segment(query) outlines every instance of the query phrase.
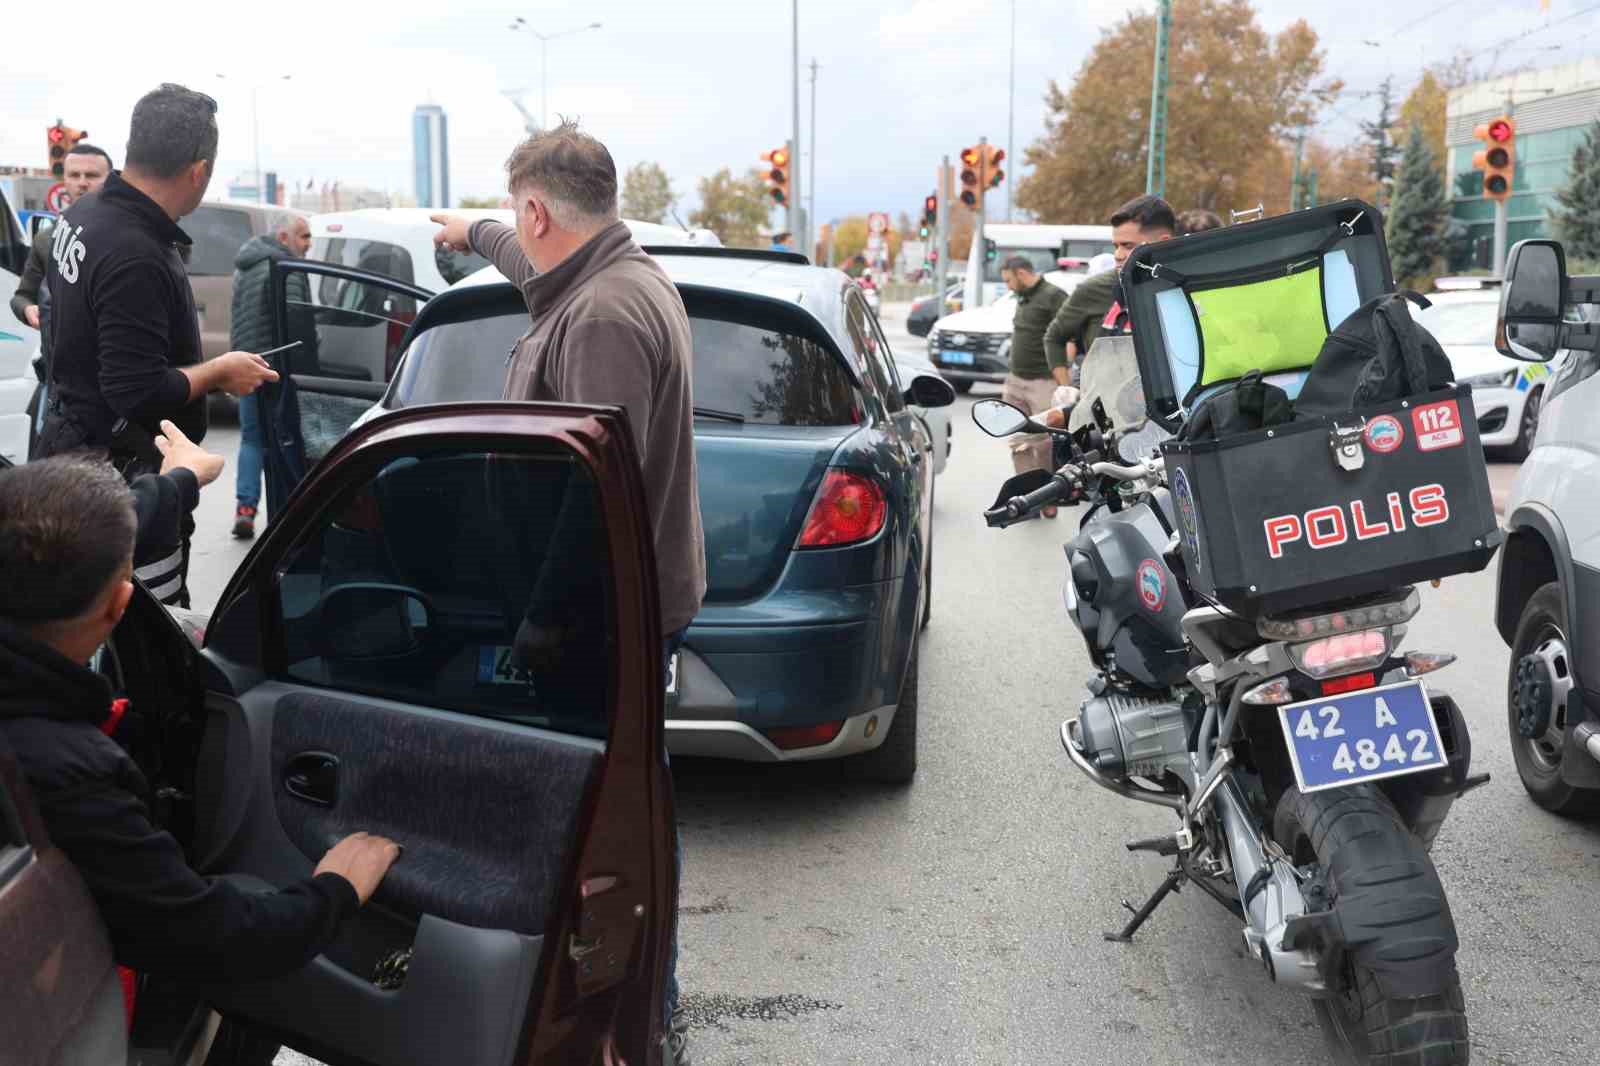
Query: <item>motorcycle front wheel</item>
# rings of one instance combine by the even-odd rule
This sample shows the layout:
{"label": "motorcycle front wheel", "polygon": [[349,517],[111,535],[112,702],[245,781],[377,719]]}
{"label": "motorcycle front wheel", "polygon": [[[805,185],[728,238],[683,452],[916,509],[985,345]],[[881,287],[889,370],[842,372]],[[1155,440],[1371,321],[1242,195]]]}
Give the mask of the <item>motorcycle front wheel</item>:
{"label": "motorcycle front wheel", "polygon": [[[1433,994],[1412,997],[1386,996],[1376,973],[1362,963],[1355,953],[1336,946],[1325,949],[1339,953],[1327,968],[1334,976],[1326,996],[1315,1001],[1315,1009],[1330,1048],[1341,1061],[1366,1066],[1468,1066],[1470,1054],[1464,999],[1452,945],[1441,945],[1431,958]],[[1328,873],[1328,887],[1335,905],[1342,887],[1353,894],[1366,884],[1400,896],[1411,892],[1420,900],[1434,899],[1448,919],[1448,905],[1430,859],[1420,840],[1405,827],[1386,795],[1368,784],[1307,794],[1292,788],[1279,801],[1272,834],[1299,866],[1315,864]]]}

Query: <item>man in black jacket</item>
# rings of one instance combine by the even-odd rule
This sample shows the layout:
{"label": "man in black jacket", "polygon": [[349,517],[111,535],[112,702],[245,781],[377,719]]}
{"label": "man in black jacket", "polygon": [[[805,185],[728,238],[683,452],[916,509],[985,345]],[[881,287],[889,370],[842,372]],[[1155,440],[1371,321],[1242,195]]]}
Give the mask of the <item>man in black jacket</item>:
{"label": "man in black jacket", "polygon": [[52,308],[51,398],[38,454],[55,455],[85,447],[106,449],[126,475],[160,466],[152,445],[160,419],[171,419],[196,442],[206,434],[206,394],[219,389],[242,397],[276,376],[258,354],[233,351],[203,363],[195,304],[179,248],[191,243],[176,221],[199,206],[209,183],[218,143],[214,100],[180,86],[164,85],[143,97],[134,108],[124,170],[109,177],[99,193],[71,206],[53,230],[48,282]]}
{"label": "man in black jacket", "polygon": [[139,971],[201,981],[255,980],[286,974],[306,964],[331,941],[340,923],[368,899],[399,853],[393,841],[361,833],[343,839],[324,856],[311,876],[271,893],[256,894],[194,872],[174,838],[154,824],[148,805],[150,785],[130,757],[108,733],[111,690],[105,678],[84,666],[117,625],[130,599],[135,516],[128,488],[110,466],[75,457],[58,457],[0,471],[0,733],[23,770],[54,846],[63,850],[80,871],[102,913],[118,963]]}

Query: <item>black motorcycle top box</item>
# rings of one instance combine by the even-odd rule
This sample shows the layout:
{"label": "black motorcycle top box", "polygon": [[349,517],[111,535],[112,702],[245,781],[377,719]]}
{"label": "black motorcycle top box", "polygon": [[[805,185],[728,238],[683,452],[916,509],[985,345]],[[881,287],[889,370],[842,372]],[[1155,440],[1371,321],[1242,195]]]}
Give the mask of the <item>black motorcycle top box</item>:
{"label": "black motorcycle top box", "polygon": [[[1181,546],[1191,584],[1198,593],[1250,618],[1343,599],[1485,567],[1500,541],[1469,387],[1453,387],[1342,414],[1294,421],[1221,439],[1167,442],[1161,445],[1176,506]],[[1149,416],[1174,431],[1199,402],[1255,369],[1294,398],[1329,333],[1365,302],[1395,290],[1379,213],[1371,205],[1349,200],[1146,246],[1133,253],[1121,275]]]}

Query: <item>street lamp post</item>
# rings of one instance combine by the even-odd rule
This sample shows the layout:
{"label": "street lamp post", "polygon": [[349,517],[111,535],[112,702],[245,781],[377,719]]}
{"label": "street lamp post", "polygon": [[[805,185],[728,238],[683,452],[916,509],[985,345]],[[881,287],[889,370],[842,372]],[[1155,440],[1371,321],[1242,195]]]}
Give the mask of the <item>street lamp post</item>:
{"label": "street lamp post", "polygon": [[[254,166],[254,179],[258,203],[265,203],[265,197],[260,164],[258,94],[263,85],[275,82],[291,80],[291,74],[282,74],[264,81],[251,82],[251,96],[252,131]],[[217,73],[216,78],[224,81],[228,80],[227,74]]]}
{"label": "street lamp post", "polygon": [[551,34],[545,34],[535,30],[522,16],[516,16],[508,28],[514,31],[524,31],[535,37],[541,44],[541,127],[548,130],[547,91],[548,45],[550,41],[601,28],[603,23],[596,22]]}

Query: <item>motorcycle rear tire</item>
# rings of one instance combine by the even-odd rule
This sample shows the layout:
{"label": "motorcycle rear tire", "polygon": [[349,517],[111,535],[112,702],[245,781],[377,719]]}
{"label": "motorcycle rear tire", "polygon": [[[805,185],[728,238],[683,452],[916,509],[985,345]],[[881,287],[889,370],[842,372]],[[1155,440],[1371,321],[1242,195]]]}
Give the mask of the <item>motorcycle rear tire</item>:
{"label": "motorcycle rear tire", "polygon": [[[1375,974],[1351,953],[1338,948],[1342,956],[1333,968],[1340,984],[1314,1003],[1330,1051],[1338,1061],[1366,1066],[1468,1066],[1470,1051],[1463,993],[1453,953],[1440,952],[1433,963],[1439,968],[1434,994],[1414,997],[1386,997]],[[1397,867],[1431,862],[1420,841],[1405,827],[1386,795],[1368,784],[1306,794],[1292,788],[1279,801],[1272,834],[1297,863],[1316,862],[1331,869],[1334,855],[1346,847],[1360,849],[1359,870],[1393,863]],[[1411,877],[1426,876],[1419,868]]]}

